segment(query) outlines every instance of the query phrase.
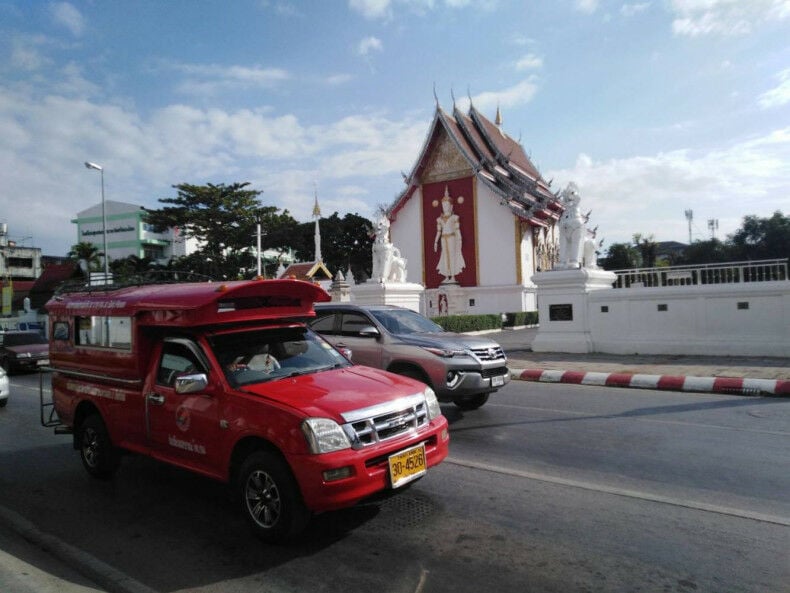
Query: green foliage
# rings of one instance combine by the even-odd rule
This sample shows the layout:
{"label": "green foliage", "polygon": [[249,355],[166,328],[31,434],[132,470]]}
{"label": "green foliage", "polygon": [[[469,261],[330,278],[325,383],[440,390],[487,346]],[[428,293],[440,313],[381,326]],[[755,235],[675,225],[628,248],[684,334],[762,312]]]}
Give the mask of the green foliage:
{"label": "green foliage", "polygon": [[759,218],[753,215],[744,217],[742,227],[732,235],[728,237],[728,244],[735,260],[790,258],[790,217],[783,215],[781,211],[777,211],[769,218]]}
{"label": "green foliage", "polygon": [[[347,214],[341,219],[336,211],[330,217],[319,219],[322,256],[324,263],[334,276],[340,269],[345,274],[350,266],[357,282],[369,278],[372,271],[372,238],[368,231],[372,224],[369,220],[356,214]],[[299,258],[305,261],[313,261],[315,246],[314,242],[315,222],[299,224],[292,239],[292,244]]]}
{"label": "green foliage", "polygon": [[627,243],[613,243],[608,250],[607,257],[601,260],[600,265],[607,270],[614,270],[631,269],[641,267],[642,263],[642,257],[638,249],[632,245]]}
{"label": "green foliage", "polygon": [[101,259],[102,252],[91,242],[80,242],[71,246],[71,250],[67,254],[70,258],[86,262],[89,271],[95,271],[100,269]]}
{"label": "green foliage", "polygon": [[538,311],[528,311],[524,312],[505,313],[506,318],[503,324],[506,327],[513,327],[538,324]]}
{"label": "green foliage", "polygon": [[176,198],[160,198],[159,202],[170,205],[158,210],[147,211],[146,221],[160,231],[170,227],[178,227],[185,238],[196,238],[200,243],[199,252],[180,259],[179,263],[189,270],[217,278],[235,279],[243,275],[250,276],[253,272],[245,272],[257,268],[257,262],[252,252],[257,241],[255,236],[258,222],[263,226],[262,249],[286,247],[298,224],[286,211],[280,213],[278,208],[273,206],[262,206],[258,198],[262,191],[247,189],[248,183],[194,185],[184,183],[173,186],[177,191]]}
{"label": "green foliage", "polygon": [[729,247],[724,243],[719,240],[714,238],[706,241],[696,241],[690,245],[680,254],[673,260],[673,265],[692,265],[733,261],[733,255]]}
{"label": "green foliage", "polygon": [[431,318],[433,321],[448,331],[459,332],[463,332],[478,331],[490,329],[501,329],[502,323],[500,314],[484,314],[482,315],[465,315],[443,316]]}

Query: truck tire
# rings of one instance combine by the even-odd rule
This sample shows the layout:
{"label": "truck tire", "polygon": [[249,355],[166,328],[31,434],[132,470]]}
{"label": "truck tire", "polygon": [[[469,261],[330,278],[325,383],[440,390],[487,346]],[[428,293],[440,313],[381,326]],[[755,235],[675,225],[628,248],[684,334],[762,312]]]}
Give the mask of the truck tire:
{"label": "truck tire", "polygon": [[120,461],[119,451],[113,446],[104,422],[99,414],[93,413],[84,419],[79,428],[78,439],[78,444],[83,465],[88,473],[95,478],[106,479],[112,476],[118,468]]}
{"label": "truck tire", "polygon": [[454,404],[462,410],[469,411],[477,409],[486,403],[489,397],[489,393],[479,393],[481,394],[476,394],[464,396],[460,396],[454,399]]}
{"label": "truck tire", "polygon": [[287,464],[281,456],[272,451],[256,451],[248,456],[241,466],[238,475],[238,489],[243,513],[258,537],[268,543],[279,543],[297,536],[305,529],[310,520],[311,515],[304,505],[298,486]]}

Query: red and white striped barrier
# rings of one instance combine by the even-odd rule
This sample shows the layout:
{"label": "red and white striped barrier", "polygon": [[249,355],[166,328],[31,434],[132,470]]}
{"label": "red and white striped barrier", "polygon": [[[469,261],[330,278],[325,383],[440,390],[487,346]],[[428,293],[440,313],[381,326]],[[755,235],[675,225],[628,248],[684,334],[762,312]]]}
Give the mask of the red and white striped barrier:
{"label": "red and white striped barrier", "polygon": [[513,378],[522,380],[546,382],[649,389],[662,390],[750,395],[790,395],[790,380],[756,379],[732,377],[704,377],[592,372],[529,369],[513,372]]}

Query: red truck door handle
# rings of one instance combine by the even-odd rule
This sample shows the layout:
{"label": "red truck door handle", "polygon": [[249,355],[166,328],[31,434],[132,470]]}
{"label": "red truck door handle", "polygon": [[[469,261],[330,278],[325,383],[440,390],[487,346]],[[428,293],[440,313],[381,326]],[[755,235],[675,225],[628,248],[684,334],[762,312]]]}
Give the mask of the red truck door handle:
{"label": "red truck door handle", "polygon": [[164,395],[153,393],[147,394],[147,400],[153,404],[159,405],[163,405],[165,403],[165,399]]}

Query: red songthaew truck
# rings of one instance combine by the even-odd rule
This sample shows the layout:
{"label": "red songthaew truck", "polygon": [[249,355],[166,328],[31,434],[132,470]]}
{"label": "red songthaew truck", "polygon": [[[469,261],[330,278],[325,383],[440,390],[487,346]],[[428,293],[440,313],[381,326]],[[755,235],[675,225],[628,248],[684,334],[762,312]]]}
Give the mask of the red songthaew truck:
{"label": "red songthaew truck", "polygon": [[95,477],[108,478],[118,467],[122,451],[143,454],[231,484],[251,527],[268,542],[295,535],[305,527],[312,513],[342,508],[412,482],[448,456],[448,426],[433,391],[420,382],[376,369],[351,364],[347,358],[306,326],[304,320],[314,316],[313,302],[330,300],[328,294],[317,285],[297,280],[254,280],[219,283],[152,284],[125,287],[99,286],[58,294],[49,302],[52,403],[42,403],[42,422],[62,433],[70,433],[86,470]]}

